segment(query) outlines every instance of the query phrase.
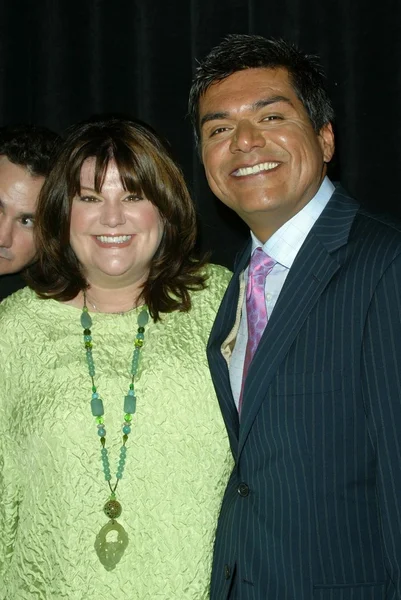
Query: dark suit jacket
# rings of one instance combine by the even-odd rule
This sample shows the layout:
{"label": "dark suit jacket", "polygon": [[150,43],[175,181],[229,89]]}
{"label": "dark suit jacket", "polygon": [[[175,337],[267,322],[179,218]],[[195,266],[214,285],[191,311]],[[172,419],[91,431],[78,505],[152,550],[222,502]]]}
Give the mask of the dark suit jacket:
{"label": "dark suit jacket", "polygon": [[210,599],[269,600],[400,600],[401,592],[401,229],[361,210],[339,187],[306,239],[293,264],[250,367],[244,392],[240,427],[230,387],[227,363],[220,350],[234,323],[238,300],[240,274],[249,262],[250,244],[242,256],[221,306],[208,345],[209,363],[236,462],[224,499],[217,529]]}
{"label": "dark suit jacket", "polygon": [[7,275],[0,276],[0,302],[2,300],[16,291],[26,286],[27,284],[19,273],[15,274]]}

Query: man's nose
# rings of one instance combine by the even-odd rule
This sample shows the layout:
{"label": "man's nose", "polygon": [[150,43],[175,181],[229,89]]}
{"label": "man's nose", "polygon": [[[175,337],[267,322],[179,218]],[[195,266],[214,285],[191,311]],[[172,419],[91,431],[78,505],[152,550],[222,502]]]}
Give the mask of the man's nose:
{"label": "man's nose", "polygon": [[231,152],[250,152],[256,148],[261,148],[265,146],[266,140],[261,130],[257,126],[247,119],[244,119],[238,123],[230,144],[230,148]]}
{"label": "man's nose", "polygon": [[13,236],[13,223],[12,219],[0,214],[0,247],[11,248],[12,244]]}

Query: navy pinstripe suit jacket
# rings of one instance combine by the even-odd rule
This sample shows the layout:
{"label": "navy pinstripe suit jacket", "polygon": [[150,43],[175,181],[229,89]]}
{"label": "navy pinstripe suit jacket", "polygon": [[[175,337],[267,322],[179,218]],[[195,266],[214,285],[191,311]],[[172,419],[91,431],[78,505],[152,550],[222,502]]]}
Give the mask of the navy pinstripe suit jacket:
{"label": "navy pinstripe suit jacket", "polygon": [[250,245],[241,257],[218,314],[208,345],[209,362],[236,463],[221,508],[216,538],[211,589],[211,600],[397,600],[401,597],[401,229],[365,212],[338,187],[295,259],[252,362],[244,390],[241,426],[233,400],[226,361],[221,354],[221,346],[233,326],[238,300],[239,275],[249,261]]}

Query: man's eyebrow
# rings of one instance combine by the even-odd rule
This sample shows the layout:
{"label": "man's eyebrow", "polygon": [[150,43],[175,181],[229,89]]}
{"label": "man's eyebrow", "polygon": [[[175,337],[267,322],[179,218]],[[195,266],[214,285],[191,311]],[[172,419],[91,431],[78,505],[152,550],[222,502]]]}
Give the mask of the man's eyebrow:
{"label": "man's eyebrow", "polygon": [[267,98],[256,101],[255,103],[251,105],[251,109],[256,110],[258,110],[272,104],[283,102],[293,106],[293,104],[291,100],[287,97],[280,95],[275,95],[277,96],[272,96]]}
{"label": "man's eyebrow", "polygon": [[206,113],[201,119],[200,124],[200,128],[202,128],[205,123],[210,121],[229,118],[229,113],[227,112],[212,112],[214,113],[209,112],[211,113]]}
{"label": "man's eyebrow", "polygon": [[[292,101],[287,97],[280,95],[272,96],[262,99],[258,100],[250,106],[251,110],[256,111],[269,105],[281,102],[283,102],[293,106]],[[228,112],[209,112],[202,116],[200,123],[200,128],[202,128],[204,124],[210,121],[222,119],[221,120],[227,119],[231,116]]]}
{"label": "man's eyebrow", "polygon": [[[35,215],[35,213],[31,212],[20,212],[16,214],[15,217],[16,220],[21,219],[34,219]],[[5,203],[0,197],[0,208],[2,209],[7,208],[7,203]]]}

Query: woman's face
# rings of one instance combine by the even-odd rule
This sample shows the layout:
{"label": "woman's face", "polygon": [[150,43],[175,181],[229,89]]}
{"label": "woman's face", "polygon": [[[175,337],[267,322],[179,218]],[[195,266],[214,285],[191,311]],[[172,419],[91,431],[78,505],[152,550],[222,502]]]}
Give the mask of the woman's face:
{"label": "woman's face", "polygon": [[74,198],[71,211],[70,244],[82,267],[89,283],[111,287],[129,285],[138,281],[146,280],[152,259],[158,248],[163,234],[163,223],[157,208],[147,198],[130,193],[123,188],[115,161],[109,162],[101,191],[97,193],[94,188],[95,158],[88,158],[82,165],[80,180],[81,184],[81,193]]}

